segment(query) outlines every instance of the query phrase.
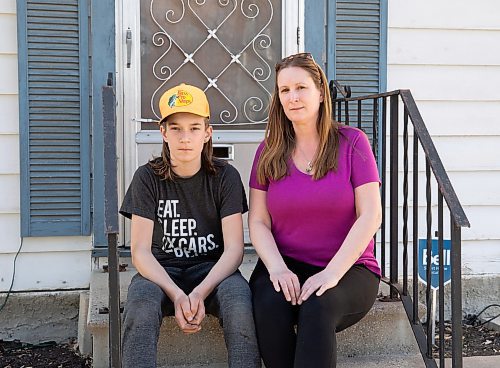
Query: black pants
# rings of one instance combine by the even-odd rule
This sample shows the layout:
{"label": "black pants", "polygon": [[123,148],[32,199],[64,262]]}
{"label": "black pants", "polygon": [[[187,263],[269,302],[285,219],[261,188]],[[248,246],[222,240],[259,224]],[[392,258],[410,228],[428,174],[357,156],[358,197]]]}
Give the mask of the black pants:
{"label": "black pants", "polygon": [[[267,368],[310,368],[336,367],[336,333],[356,323],[364,317],[372,306],[378,293],[379,277],[361,265],[355,265],[346,273],[337,286],[326,291],[322,296],[318,297],[314,293],[301,305],[294,306],[286,300],[282,292],[276,292],[269,278],[269,274],[263,263],[259,260],[250,280],[250,285],[253,295],[254,316],[256,325],[258,343],[263,360]],[[321,271],[321,267],[314,266],[284,257],[285,262],[290,270],[298,276],[301,285],[311,276]]]}

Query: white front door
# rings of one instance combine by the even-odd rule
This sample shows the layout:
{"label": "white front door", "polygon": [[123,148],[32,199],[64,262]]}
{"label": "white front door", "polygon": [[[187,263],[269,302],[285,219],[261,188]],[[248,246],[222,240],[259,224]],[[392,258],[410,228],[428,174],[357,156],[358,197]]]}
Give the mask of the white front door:
{"label": "white front door", "polygon": [[[123,138],[119,145],[119,156],[120,200],[123,196],[137,167],[147,162],[152,156],[160,154],[162,141],[155,122],[159,119],[158,100],[164,91],[182,82],[193,84],[205,90],[211,105],[211,123],[214,127],[214,145],[222,156],[227,156],[240,171],[243,180],[246,185],[256,146],[263,138],[268,104],[274,85],[274,66],[283,56],[303,50],[303,37],[298,36],[303,28],[303,0],[179,0],[175,1],[155,0],[124,0],[117,3],[117,67],[118,135]],[[122,222],[121,243],[129,246],[129,230]]]}

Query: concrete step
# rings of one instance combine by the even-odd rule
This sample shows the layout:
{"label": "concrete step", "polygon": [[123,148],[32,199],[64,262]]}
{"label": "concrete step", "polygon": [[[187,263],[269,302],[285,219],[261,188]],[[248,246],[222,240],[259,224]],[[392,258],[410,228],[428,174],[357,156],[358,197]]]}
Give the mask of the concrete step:
{"label": "concrete step", "polygon": [[385,356],[414,355],[419,354],[419,349],[405,311],[401,302],[383,302],[377,300],[371,310],[360,322],[337,334],[337,345],[338,355],[346,357],[367,356]]}
{"label": "concrete step", "polygon": [[[378,368],[382,367],[387,368],[399,368],[403,367],[408,368],[421,368],[425,366],[420,355],[414,355],[410,356],[389,356],[365,357],[339,358],[337,362],[337,368],[350,368],[354,367],[359,368]],[[228,364],[219,364],[215,364],[201,365],[200,364],[192,365],[182,365],[174,366],[168,365],[158,366],[161,368],[196,368],[200,367],[207,368],[228,368]]]}
{"label": "concrete step", "polygon": [[[372,359],[384,359],[388,357],[398,357],[405,358],[419,356],[418,348],[401,302],[383,302],[377,301],[372,309],[364,319],[357,324],[337,335],[339,357],[356,358],[368,356]],[[186,335],[180,332],[173,317],[164,318],[160,334],[158,349],[158,365],[166,367],[188,367],[193,366],[222,367],[226,365],[227,355],[222,332],[217,319],[208,315],[199,333],[192,335]],[[108,367],[108,315],[99,313],[100,309],[108,305],[108,274],[98,270],[92,272],[87,320],[87,327],[92,336],[92,344],[94,363],[94,368]],[[127,295],[127,289],[132,276],[137,272],[132,268],[120,274],[121,303],[125,303]],[[248,279],[256,262],[256,255],[247,253],[240,269],[243,275]],[[196,345],[196,349],[191,348]]]}
{"label": "concrete step", "polygon": [[[391,356],[365,357],[339,358],[337,364],[337,368],[350,368],[354,367],[359,368],[402,368],[423,368],[425,365],[420,355],[409,355],[407,356]],[[467,357],[463,358],[463,368],[495,368],[500,367],[500,355],[496,356],[483,356]],[[227,364],[211,364],[205,365],[195,364],[197,365],[159,366],[161,368],[228,368]],[[451,359],[445,359],[445,367],[451,367]]]}

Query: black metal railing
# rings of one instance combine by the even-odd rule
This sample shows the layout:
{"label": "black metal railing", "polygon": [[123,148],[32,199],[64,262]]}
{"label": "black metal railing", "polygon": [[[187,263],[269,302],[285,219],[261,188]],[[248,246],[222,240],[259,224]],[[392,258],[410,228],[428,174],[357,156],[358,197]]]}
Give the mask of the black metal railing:
{"label": "black metal railing", "polygon": [[[406,312],[426,367],[437,367],[437,358],[440,367],[445,367],[445,307],[451,320],[451,349],[452,367],[462,367],[462,297],[461,274],[461,228],[470,226],[467,218],[459,201],[410,90],[402,90],[363,96],[351,97],[351,90],[332,80],[330,86],[334,115],[339,122],[360,128],[371,138],[373,150],[378,162],[382,184],[381,191],[383,221],[380,232],[380,241],[376,241],[377,257],[381,265],[383,279],[390,287],[390,294],[385,300],[401,300]],[[451,292],[445,301],[444,256],[444,202],[449,212],[449,236],[451,240],[450,258],[451,262]],[[431,327],[431,278],[436,269],[431,269],[431,262],[438,263],[438,326],[439,334],[436,340]],[[420,230],[426,230],[424,239],[426,254],[425,290],[419,290],[418,277],[418,246]],[[419,213],[419,161],[421,157],[425,164],[425,199],[424,214]],[[432,236],[435,216],[437,216],[437,228],[434,232],[438,242],[438,254],[432,256]],[[426,319],[422,323],[419,313],[419,299],[425,299]],[[412,190],[410,196],[410,154],[412,162]],[[432,202],[433,192],[437,192],[437,204]],[[412,221],[408,220],[410,206]],[[400,204],[400,188],[402,193],[402,204]],[[402,261],[398,258],[402,250]],[[390,215],[385,214],[388,206]],[[403,160],[401,169],[400,162],[401,155]],[[400,237],[400,225],[403,231]],[[390,238],[387,245],[387,233]],[[410,246],[412,251],[410,264]],[[412,234],[410,245],[410,230]],[[389,252],[387,261],[387,246]]]}
{"label": "black metal railing", "polygon": [[108,300],[109,320],[109,367],[113,368],[117,368],[121,367],[121,332],[120,299],[119,261],[117,245],[119,231],[118,218],[117,166],[116,139],[116,101],[115,92],[113,84],[113,74],[109,72],[108,77],[107,85],[102,87],[103,126],[104,140],[105,144],[103,153],[105,178],[104,182],[105,186],[104,190],[105,196],[105,229],[108,241],[107,257],[108,259],[108,282],[109,296]]}

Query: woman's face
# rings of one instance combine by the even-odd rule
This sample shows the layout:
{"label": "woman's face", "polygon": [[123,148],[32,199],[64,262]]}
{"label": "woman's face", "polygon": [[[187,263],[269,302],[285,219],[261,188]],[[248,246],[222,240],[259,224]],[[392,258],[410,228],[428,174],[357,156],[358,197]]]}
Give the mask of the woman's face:
{"label": "woman's face", "polygon": [[323,100],[322,92],[316,86],[310,74],[305,69],[298,67],[288,67],[278,71],[277,83],[280,102],[288,119],[294,123],[316,123],[319,112],[320,104]]}

